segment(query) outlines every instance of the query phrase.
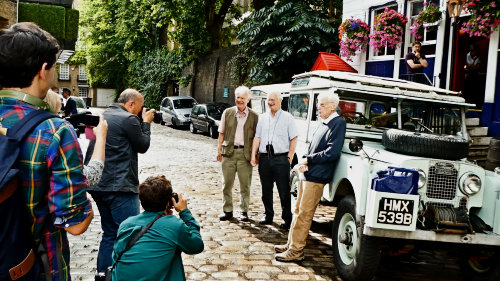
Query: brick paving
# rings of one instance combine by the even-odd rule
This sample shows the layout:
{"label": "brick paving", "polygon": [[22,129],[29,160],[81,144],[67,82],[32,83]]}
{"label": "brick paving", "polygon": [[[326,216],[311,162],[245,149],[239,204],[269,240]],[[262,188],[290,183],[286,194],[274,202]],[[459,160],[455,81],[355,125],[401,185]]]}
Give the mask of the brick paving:
{"label": "brick paving", "polygon": [[[250,222],[241,222],[235,219],[221,223],[218,218],[222,210],[221,189],[222,177],[219,163],[215,161],[217,141],[201,134],[194,135],[187,131],[153,124],[151,147],[147,153],[139,156],[140,181],[151,175],[163,174],[172,181],[174,190],[181,193],[188,198],[188,206],[201,226],[201,232],[205,245],[205,250],[199,255],[183,255],[187,280],[340,280],[333,265],[331,245],[331,222],[335,213],[335,207],[320,205],[316,213],[305,251],[305,260],[300,263],[282,263],[274,260],[274,245],[286,243],[287,232],[279,228],[281,212],[276,188],[274,202],[275,216],[273,225],[262,226],[258,224],[263,211],[258,173],[254,168],[249,211]],[[402,258],[383,259],[375,280],[460,280],[459,270],[453,259],[445,255],[435,257],[436,253],[423,252],[418,255]],[[94,281],[98,244],[101,238],[100,219],[96,206],[94,205],[95,216],[87,232],[77,237],[70,236],[72,280]],[[236,219],[239,215],[238,200],[239,196],[237,180],[233,196]],[[84,151],[87,144],[86,140],[80,138]]]}

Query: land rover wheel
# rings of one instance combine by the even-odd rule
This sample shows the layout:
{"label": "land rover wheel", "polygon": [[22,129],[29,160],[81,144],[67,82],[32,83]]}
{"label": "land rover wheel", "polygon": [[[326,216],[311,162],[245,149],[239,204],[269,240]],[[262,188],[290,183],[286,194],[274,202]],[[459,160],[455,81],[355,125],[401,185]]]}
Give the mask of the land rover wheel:
{"label": "land rover wheel", "polygon": [[380,247],[378,238],[366,236],[362,234],[362,223],[356,219],[356,204],[353,195],[348,195],[341,200],[338,207],[334,218],[332,240],[334,264],[342,280],[347,281],[352,281],[371,280],[375,274],[379,264],[380,258]]}
{"label": "land rover wheel", "polygon": [[458,160],[468,156],[469,144],[467,140],[463,138],[445,135],[439,135],[424,133],[407,131],[395,129],[390,129],[383,132],[382,139],[382,145],[389,150],[400,153],[418,156],[451,160]]}
{"label": "land rover wheel", "polygon": [[296,205],[299,187],[300,181],[299,176],[297,171],[293,170],[290,179],[290,186],[291,206],[291,210],[292,214],[294,213]]}
{"label": "land rover wheel", "polygon": [[500,253],[498,252],[499,248],[491,248],[491,249],[472,252],[468,251],[462,252],[459,256],[459,264],[461,269],[464,276],[464,280],[479,281],[500,280]]}
{"label": "land rover wheel", "polygon": [[163,126],[167,124],[162,120],[160,122],[160,125],[164,125]]}
{"label": "land rover wheel", "polygon": [[196,134],[197,133],[197,129],[194,127],[193,123],[190,123],[189,128],[191,133]]}

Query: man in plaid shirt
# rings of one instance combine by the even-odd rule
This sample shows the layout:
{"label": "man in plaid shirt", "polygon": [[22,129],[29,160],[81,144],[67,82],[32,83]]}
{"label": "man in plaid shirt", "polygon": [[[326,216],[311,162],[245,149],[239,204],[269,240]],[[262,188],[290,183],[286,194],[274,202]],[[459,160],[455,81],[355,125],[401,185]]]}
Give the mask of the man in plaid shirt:
{"label": "man in plaid shirt", "polygon": [[[22,145],[17,164],[21,171],[20,181],[33,237],[35,244],[42,244],[47,251],[52,280],[70,280],[69,265],[69,246],[66,232],[76,235],[83,233],[91,222],[93,215],[90,202],[86,195],[87,184],[82,172],[82,153],[74,130],[68,122],[58,118],[51,118],[39,124]],[[54,86],[56,74],[55,64],[59,48],[57,41],[48,33],[31,23],[18,23],[0,32],[0,127],[10,128],[26,115],[35,110],[51,110],[50,106],[42,101],[48,89]],[[46,280],[43,272],[39,280]]]}

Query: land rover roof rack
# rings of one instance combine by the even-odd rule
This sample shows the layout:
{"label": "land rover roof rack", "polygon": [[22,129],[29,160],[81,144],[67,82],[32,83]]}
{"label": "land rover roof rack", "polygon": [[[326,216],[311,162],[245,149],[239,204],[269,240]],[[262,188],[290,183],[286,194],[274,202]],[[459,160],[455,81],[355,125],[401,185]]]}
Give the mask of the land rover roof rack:
{"label": "land rover roof rack", "polygon": [[376,86],[378,87],[391,88],[396,90],[418,92],[433,92],[440,95],[456,96],[460,96],[460,92],[457,92],[423,84],[400,79],[366,75],[336,71],[328,71],[318,70],[316,71],[307,72],[300,74],[294,75],[293,78],[317,77],[350,83],[355,83],[359,85]]}

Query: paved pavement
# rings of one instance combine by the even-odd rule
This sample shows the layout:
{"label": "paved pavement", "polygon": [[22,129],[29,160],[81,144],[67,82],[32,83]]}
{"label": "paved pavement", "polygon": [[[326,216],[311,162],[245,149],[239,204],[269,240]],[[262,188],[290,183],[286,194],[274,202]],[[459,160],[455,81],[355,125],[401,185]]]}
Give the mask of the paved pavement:
{"label": "paved pavement", "polygon": [[[263,210],[258,173],[254,168],[249,215],[251,220],[247,222],[239,222],[236,218],[228,222],[220,222],[218,216],[222,211],[221,189],[222,177],[219,163],[215,161],[217,142],[206,135],[192,134],[187,130],[181,130],[153,124],[151,147],[147,153],[139,156],[139,172],[141,181],[151,175],[163,174],[172,182],[174,190],[181,193],[188,198],[188,206],[199,223],[206,250],[197,255],[183,255],[187,280],[340,280],[333,265],[331,246],[331,222],[335,213],[335,207],[320,205],[316,213],[305,251],[305,260],[300,263],[283,263],[275,261],[273,245],[286,243],[287,233],[278,227],[281,222],[279,200],[275,189],[274,209],[276,214],[273,225],[267,226],[259,225]],[[375,280],[460,280],[459,270],[453,258],[440,252],[426,251],[403,257],[383,259]],[[95,216],[87,232],[77,237],[70,237],[71,257],[71,271],[73,280],[94,281],[98,244],[101,238],[100,219],[96,206],[94,205]],[[236,180],[233,196],[236,216],[238,216],[238,185]],[[80,138],[84,152],[88,141]]]}

